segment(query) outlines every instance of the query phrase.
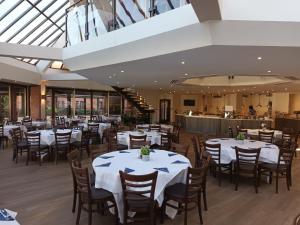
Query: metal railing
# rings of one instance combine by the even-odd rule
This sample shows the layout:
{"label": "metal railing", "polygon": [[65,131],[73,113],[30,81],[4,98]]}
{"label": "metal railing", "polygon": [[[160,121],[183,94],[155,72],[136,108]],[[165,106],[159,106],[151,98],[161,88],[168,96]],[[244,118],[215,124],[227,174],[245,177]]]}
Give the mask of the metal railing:
{"label": "metal railing", "polygon": [[74,45],[83,41],[88,40],[92,37],[98,37],[103,34],[138,22],[160,14],[174,9],[184,5],[189,4],[189,0],[79,0],[66,9],[66,20],[65,24],[66,28],[66,46]]}

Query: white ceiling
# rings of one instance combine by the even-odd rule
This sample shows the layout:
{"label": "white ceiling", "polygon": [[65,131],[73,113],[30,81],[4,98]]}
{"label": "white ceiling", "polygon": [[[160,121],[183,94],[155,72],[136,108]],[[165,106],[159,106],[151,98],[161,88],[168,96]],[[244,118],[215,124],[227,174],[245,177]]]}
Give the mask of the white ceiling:
{"label": "white ceiling", "polygon": [[[210,46],[206,47],[183,51],[155,57],[107,66],[77,71],[78,73],[91,79],[109,85],[118,85],[122,87],[132,87],[150,89],[161,89],[167,91],[173,91],[208,92],[207,87],[193,87],[185,88],[175,85],[171,86],[171,81],[189,77],[193,77],[213,75],[265,75],[292,76],[300,79],[300,48],[296,47],[270,47],[238,46]],[[254,87],[255,91],[263,91],[267,90],[272,91],[285,91],[286,87],[290,91],[300,91],[300,86],[298,81],[292,80],[291,82],[282,84],[274,85],[273,84],[261,87]],[[210,87],[210,91],[218,92],[224,89],[223,87]],[[235,87],[236,90],[245,88]],[[263,57],[259,61],[257,57]],[[184,60],[184,64],[180,63]]]}

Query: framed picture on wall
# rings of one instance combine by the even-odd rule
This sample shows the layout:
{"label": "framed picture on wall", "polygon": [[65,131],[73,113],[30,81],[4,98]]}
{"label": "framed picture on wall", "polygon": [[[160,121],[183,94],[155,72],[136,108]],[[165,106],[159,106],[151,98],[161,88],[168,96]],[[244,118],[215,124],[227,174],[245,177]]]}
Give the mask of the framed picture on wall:
{"label": "framed picture on wall", "polygon": [[195,100],[191,99],[184,99],[184,106],[195,106]]}

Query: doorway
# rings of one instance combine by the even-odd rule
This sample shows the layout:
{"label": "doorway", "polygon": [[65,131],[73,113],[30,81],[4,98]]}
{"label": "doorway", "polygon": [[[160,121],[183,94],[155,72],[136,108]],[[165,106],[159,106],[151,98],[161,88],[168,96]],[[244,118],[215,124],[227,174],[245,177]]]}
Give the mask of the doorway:
{"label": "doorway", "polygon": [[171,100],[169,99],[161,99],[160,102],[160,111],[159,122],[162,123],[170,123],[170,115],[171,109],[170,111],[171,105]]}

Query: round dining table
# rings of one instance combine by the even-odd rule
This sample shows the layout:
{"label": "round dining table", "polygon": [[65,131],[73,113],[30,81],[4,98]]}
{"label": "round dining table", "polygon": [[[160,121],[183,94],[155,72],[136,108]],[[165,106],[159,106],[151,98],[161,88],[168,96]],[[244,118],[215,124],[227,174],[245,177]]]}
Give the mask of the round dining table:
{"label": "round dining table", "polygon": [[156,144],[159,145],[161,144],[161,132],[153,131],[142,131],[144,132],[138,131],[124,131],[122,132],[118,132],[117,135],[118,143],[123,145],[127,145],[129,149],[130,147],[130,139],[129,135],[138,136],[142,136],[147,135],[147,136],[146,140],[150,142],[150,145]]}
{"label": "round dining table", "polygon": [[[185,183],[186,180],[187,168],[192,166],[189,159],[179,154],[163,150],[152,150],[149,161],[144,161],[139,158],[139,149],[131,149],[129,150],[115,151],[101,155],[94,160],[92,164],[95,174],[95,188],[101,188],[113,193],[118,209],[120,219],[123,223],[123,199],[122,188],[119,173],[121,171],[135,175],[140,175],[152,173],[158,170],[158,174],[154,197],[160,207],[164,199],[164,191],[167,186],[177,183]],[[167,210],[167,214],[172,218],[176,216],[176,211]]]}
{"label": "round dining table", "polygon": [[[136,125],[137,130],[139,128],[141,128],[145,130],[149,130],[150,127],[150,124],[149,124],[140,124]],[[165,124],[161,124],[160,123],[161,128],[171,131],[169,132],[173,132],[173,126],[171,125]],[[151,125],[156,125],[156,126],[160,124],[152,124]]]}
{"label": "round dining table", "polygon": [[5,209],[0,209],[0,225],[20,225],[18,221],[16,220],[17,212],[11,211],[13,210]]}
{"label": "round dining table", "polygon": [[[40,133],[40,139],[41,145],[47,145],[49,146],[55,144],[55,134],[53,130],[52,129],[50,130],[46,130],[32,131],[27,133]],[[80,141],[81,139],[82,132],[79,130],[63,129],[59,129],[55,132],[60,133],[67,133],[71,131],[72,131],[71,136],[71,143],[76,141]]]}
{"label": "round dining table", "polygon": [[20,128],[20,125],[5,125],[3,129],[4,136],[6,136],[11,139],[11,136],[9,132],[11,132],[9,131],[16,128]]}
{"label": "round dining table", "polygon": [[232,160],[236,160],[236,156],[235,149],[236,146],[240,148],[247,149],[257,148],[261,148],[260,157],[259,155],[259,160],[263,162],[273,163],[277,163],[278,162],[279,150],[278,146],[268,143],[260,141],[250,140],[247,139],[242,141],[231,138],[218,138],[220,139],[214,138],[216,139],[210,139],[205,142],[208,144],[221,144],[221,163],[227,164],[231,162]]}
{"label": "round dining table", "polygon": [[279,139],[283,138],[282,137],[282,131],[276,130],[260,129],[247,129],[247,134],[250,136],[259,136],[259,132],[274,132],[274,138]]}

